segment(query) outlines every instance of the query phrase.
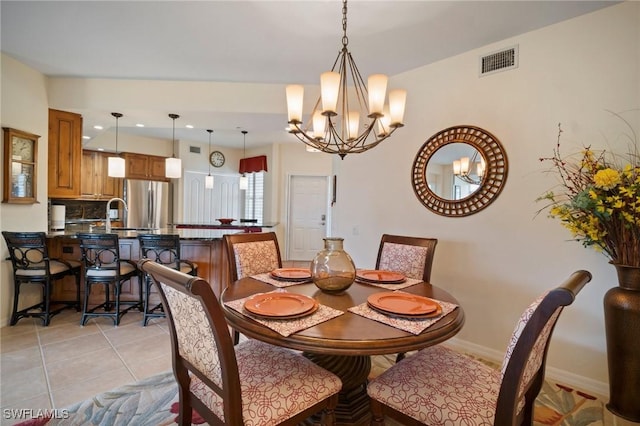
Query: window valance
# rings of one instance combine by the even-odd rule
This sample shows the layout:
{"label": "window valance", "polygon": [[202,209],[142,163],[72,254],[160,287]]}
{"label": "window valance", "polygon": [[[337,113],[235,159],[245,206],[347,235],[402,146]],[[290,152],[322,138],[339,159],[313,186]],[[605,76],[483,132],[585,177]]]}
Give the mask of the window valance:
{"label": "window valance", "polygon": [[251,173],[256,172],[267,171],[267,155],[263,155],[259,156],[244,158],[240,160],[239,169],[239,173]]}

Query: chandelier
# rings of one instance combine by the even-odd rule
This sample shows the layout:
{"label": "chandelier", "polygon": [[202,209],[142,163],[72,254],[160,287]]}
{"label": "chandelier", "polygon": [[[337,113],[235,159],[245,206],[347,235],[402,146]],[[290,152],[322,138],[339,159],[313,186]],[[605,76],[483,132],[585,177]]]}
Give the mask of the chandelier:
{"label": "chandelier", "polygon": [[[458,160],[453,161],[453,172],[456,177],[469,184],[479,185],[482,181],[486,167],[484,158],[481,155],[478,160],[478,151],[475,151],[472,157],[462,157]],[[475,177],[472,173],[472,169],[475,165],[476,172]]]}
{"label": "chandelier", "polygon": [[[302,119],[304,89],[302,85],[289,85],[286,89],[289,127],[288,131],[310,147],[326,153],[337,154],[343,159],[348,153],[362,153],[376,146],[391,135],[398,128],[403,126],[403,122],[406,98],[406,91],[398,89],[388,92],[388,105],[385,105],[388,77],[382,74],[374,74],[369,77],[366,85],[348,49],[347,26],[347,1],[343,0],[342,15],[342,26],[343,30],[342,47],[331,70],[322,74],[320,83],[321,95],[310,114],[311,120],[304,127]],[[360,120],[363,116],[366,123],[360,128]]]}

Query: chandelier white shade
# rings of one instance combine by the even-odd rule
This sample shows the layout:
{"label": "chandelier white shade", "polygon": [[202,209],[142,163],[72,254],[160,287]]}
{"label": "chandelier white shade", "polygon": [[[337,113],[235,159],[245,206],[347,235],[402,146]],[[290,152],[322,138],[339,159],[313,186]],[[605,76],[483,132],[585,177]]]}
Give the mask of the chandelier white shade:
{"label": "chandelier white shade", "polygon": [[362,153],[374,147],[387,138],[398,128],[403,126],[406,97],[406,91],[399,89],[390,91],[387,96],[388,76],[381,74],[372,74],[367,80],[366,85],[347,47],[348,39],[346,34],[347,22],[347,1],[343,0],[343,28],[342,47],[331,70],[320,75],[320,97],[308,117],[307,125],[303,125],[303,111],[304,87],[300,85],[290,85],[286,87],[289,127],[288,131],[310,147],[326,153],[338,154],[343,158],[350,153]]}
{"label": "chandelier white shade", "polygon": [[165,159],[165,176],[168,178],[181,178],[182,166],[180,158],[175,158],[175,120],[180,116],[176,114],[169,114],[169,116],[173,121],[173,128],[172,143],[173,157]]}
{"label": "chandelier white shade", "polygon": [[[481,155],[478,161],[478,152],[476,151],[471,159],[468,157],[462,157],[458,160],[453,160],[453,171],[454,175],[464,181],[464,182],[477,185],[481,183],[485,170],[486,166],[484,158]],[[475,178],[473,174],[472,169],[475,165]]]}
{"label": "chandelier white shade", "polygon": [[125,178],[125,160],[118,155],[118,138],[119,128],[118,123],[119,119],[124,115],[116,112],[112,112],[111,115],[116,118],[116,131],[115,148],[115,152],[116,156],[108,157],[108,169],[107,173],[109,177],[120,178]]}
{"label": "chandelier white shade", "polygon": [[[205,178],[205,188],[208,189],[213,189],[214,185],[214,178],[211,174],[211,162],[208,160],[208,164],[209,172],[207,176]],[[211,138],[213,131],[212,129],[206,129],[209,134],[209,150],[208,159],[211,157]]]}

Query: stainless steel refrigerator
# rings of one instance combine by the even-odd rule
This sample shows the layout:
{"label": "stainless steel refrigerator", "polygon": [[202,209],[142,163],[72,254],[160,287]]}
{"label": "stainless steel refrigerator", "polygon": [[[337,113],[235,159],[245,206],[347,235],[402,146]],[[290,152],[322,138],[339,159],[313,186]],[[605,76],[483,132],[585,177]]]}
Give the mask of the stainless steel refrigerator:
{"label": "stainless steel refrigerator", "polygon": [[131,179],[125,180],[125,187],[124,198],[127,202],[128,210],[125,214],[126,223],[126,227],[131,228],[165,228],[172,220],[172,196],[170,183],[166,182]]}

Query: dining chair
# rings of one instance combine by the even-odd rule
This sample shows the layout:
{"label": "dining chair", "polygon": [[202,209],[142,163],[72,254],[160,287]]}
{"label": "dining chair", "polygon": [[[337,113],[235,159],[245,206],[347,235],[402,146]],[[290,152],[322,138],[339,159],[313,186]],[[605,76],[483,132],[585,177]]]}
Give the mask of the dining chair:
{"label": "dining chair", "polygon": [[[407,278],[419,279],[425,282],[430,282],[431,272],[435,250],[438,240],[434,238],[428,238],[383,234],[381,239],[377,257],[375,269],[382,270],[386,270],[403,273]],[[398,353],[396,356],[396,363],[405,358],[405,353]]]}
{"label": "dining chair", "polygon": [[[181,259],[180,240],[180,236],[176,234],[139,234],[138,237],[142,257],[146,258],[193,276],[197,276],[197,264],[185,259]],[[143,326],[146,326],[150,318],[165,318],[162,302],[150,306],[151,287],[152,285],[150,277],[141,271],[139,278],[143,284],[144,288],[143,307]]]}
{"label": "dining chair", "polygon": [[210,285],[201,278],[188,275],[147,259],[141,259],[138,264],[139,268],[150,276],[157,287],[168,319],[172,346],[173,369],[179,388],[179,411],[178,424],[191,426],[192,408],[210,424],[241,425],[295,425],[315,414],[322,412],[322,424],[333,425],[335,421],[335,409],[342,384],[339,378],[298,353],[253,339],[233,346],[222,308]]}
{"label": "dining chair", "polygon": [[383,234],[381,238],[376,264],[376,269],[387,270],[403,273],[408,278],[420,279],[426,282],[430,281],[431,272],[434,254],[438,240],[434,238],[426,238]]}
{"label": "dining chair", "polygon": [[547,352],[552,332],[563,308],[571,304],[583,286],[591,280],[590,272],[580,270],[575,272],[560,285],[537,298],[524,312],[517,323],[507,348],[500,371],[468,356],[438,345],[424,349],[394,365],[368,384],[367,392],[371,398],[372,426],[383,426],[385,414],[408,425],[494,425],[498,426],[531,425],[533,421],[533,406],[543,384]]}
{"label": "dining chair", "polygon": [[[46,234],[42,232],[16,232],[2,231],[7,246],[12,264],[14,285],[13,305],[10,325],[14,325],[22,318],[32,317],[41,319],[44,326],[48,326],[52,317],[69,307],[80,311],[80,285],[81,265],[78,261],[50,258],[46,242]],[[18,310],[21,285],[30,283],[42,285],[42,296],[41,301],[34,305]],[[68,276],[73,276],[75,280],[75,300],[67,301],[52,301],[53,285]],[[63,305],[53,310],[52,305]]]}
{"label": "dining chair", "polygon": [[[247,233],[225,234],[223,237],[224,250],[227,254],[229,270],[230,282],[231,283],[248,276],[269,272],[282,267],[282,261],[276,234],[272,232],[261,233]],[[232,330],[234,344],[238,344],[240,335],[237,331]]]}
{"label": "dining chair", "polygon": [[[118,326],[123,315],[132,309],[136,308],[142,311],[143,307],[142,294],[142,284],[139,280],[139,300],[121,300],[121,292],[123,284],[139,275],[135,264],[130,260],[120,259],[119,238],[117,234],[83,233],[76,233],[79,241],[81,250],[84,274],[85,290],[81,325],[85,325],[87,320],[94,317],[107,317],[112,319],[115,326]],[[104,285],[104,302],[90,308],[89,305],[92,288],[95,284]],[[113,302],[110,298],[113,285]],[[121,309],[123,305],[129,307]]]}

